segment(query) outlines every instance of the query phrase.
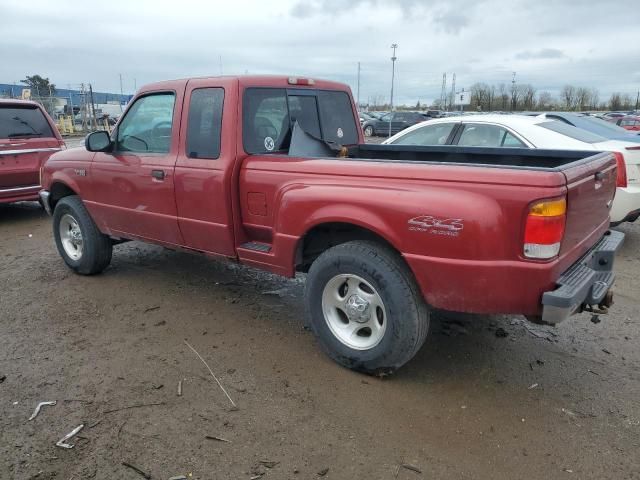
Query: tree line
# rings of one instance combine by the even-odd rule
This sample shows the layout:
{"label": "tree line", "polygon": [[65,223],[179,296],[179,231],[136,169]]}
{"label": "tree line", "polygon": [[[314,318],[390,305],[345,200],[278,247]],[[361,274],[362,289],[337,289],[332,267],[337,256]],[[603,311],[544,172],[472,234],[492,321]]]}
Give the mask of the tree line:
{"label": "tree line", "polygon": [[532,84],[519,84],[508,86],[503,83],[495,86],[480,82],[472,85],[470,89],[471,95],[471,101],[470,105],[465,106],[465,110],[478,111],[542,111],[553,110],[576,111],[605,110],[631,110],[638,107],[638,99],[626,94],[615,92],[607,99],[601,100],[598,89],[568,84],[563,86],[557,96],[546,90],[538,91]]}

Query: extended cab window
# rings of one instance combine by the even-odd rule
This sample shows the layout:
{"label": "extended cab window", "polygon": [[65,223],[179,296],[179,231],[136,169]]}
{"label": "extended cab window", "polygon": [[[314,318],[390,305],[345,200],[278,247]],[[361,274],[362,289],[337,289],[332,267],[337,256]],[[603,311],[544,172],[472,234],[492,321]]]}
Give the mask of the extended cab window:
{"label": "extended cab window", "polygon": [[40,109],[34,106],[30,106],[20,107],[12,105],[10,106],[0,106],[0,139],[5,139],[13,137],[54,137],[51,127]]}
{"label": "extended cab window", "polygon": [[317,138],[345,145],[358,143],[358,131],[350,99],[346,92],[305,90],[301,91],[272,88],[248,88],[244,94],[243,107],[243,141],[245,150],[249,153],[265,153],[288,150],[291,137],[291,128],[297,121],[304,131]]}
{"label": "extended cab window", "polygon": [[171,92],[145,95],[134,102],[122,120],[117,130],[117,150],[124,152],[147,153],[169,153],[171,143],[175,94]]}
{"label": "extended cab window", "polygon": [[192,91],[189,106],[186,148],[187,155],[191,158],[198,158],[217,159],[220,154],[221,131],[224,93],[223,88],[200,88]]}

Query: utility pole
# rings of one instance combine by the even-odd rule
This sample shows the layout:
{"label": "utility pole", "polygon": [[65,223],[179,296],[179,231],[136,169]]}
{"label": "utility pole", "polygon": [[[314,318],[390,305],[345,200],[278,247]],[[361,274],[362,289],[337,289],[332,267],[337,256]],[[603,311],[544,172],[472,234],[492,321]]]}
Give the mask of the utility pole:
{"label": "utility pole", "polygon": [[513,72],[512,81],[512,96],[511,107],[511,111],[514,111],[516,108],[516,72]]}
{"label": "utility pole", "polygon": [[449,99],[449,108],[451,109],[455,104],[455,94],[456,74],[454,73],[453,72],[451,93]]}
{"label": "utility pole", "polygon": [[444,111],[446,111],[446,84],[447,78],[446,80],[447,74],[443,72],[443,77],[442,84],[440,102],[440,108]]}
{"label": "utility pole", "polygon": [[358,112],[360,109],[360,81],[361,65],[359,61],[357,64],[357,106]]}
{"label": "utility pole", "polygon": [[91,115],[93,122],[93,126],[94,130],[97,130],[97,122],[95,110],[95,106],[93,92],[91,83],[89,83],[89,93],[91,105]]}
{"label": "utility pole", "polygon": [[636,114],[639,108],[640,100],[640,89],[637,93],[636,101],[635,106]]}
{"label": "utility pole", "polygon": [[120,104],[121,113],[123,110],[122,105],[123,89],[122,74],[119,74],[120,88],[120,94],[121,96],[119,100],[119,106]]}
{"label": "utility pole", "polygon": [[223,56],[219,55],[219,63],[220,75],[223,75],[223,70],[222,57]]}
{"label": "utility pole", "polygon": [[389,129],[389,138],[391,135],[392,126],[393,108],[394,83],[395,75],[395,61],[397,60],[396,53],[396,49],[398,48],[398,44],[394,44],[390,45],[393,50],[393,54],[391,58],[392,64],[392,76],[391,83],[390,106]]}

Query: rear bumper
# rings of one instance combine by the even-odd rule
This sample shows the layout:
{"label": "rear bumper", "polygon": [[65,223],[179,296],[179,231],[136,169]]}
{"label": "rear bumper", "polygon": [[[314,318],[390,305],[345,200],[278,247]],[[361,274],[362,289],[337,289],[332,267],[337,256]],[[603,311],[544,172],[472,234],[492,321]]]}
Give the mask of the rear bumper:
{"label": "rear bumper", "polygon": [[633,221],[638,218],[638,214],[640,210],[640,186],[636,185],[630,185],[627,187],[617,188],[615,198],[614,198],[610,214],[612,224],[616,224],[627,221]]}
{"label": "rear bumper", "polygon": [[29,185],[31,186],[18,187],[0,188],[0,203],[10,203],[22,201],[33,201],[38,200],[38,192],[41,188],[40,185]]}
{"label": "rear bumper", "polygon": [[598,243],[585,255],[560,276],[556,283],[558,287],[552,291],[545,292],[542,297],[543,312],[542,321],[548,324],[556,324],[564,320],[571,315],[580,311],[585,306],[590,305],[597,306],[603,303],[615,279],[613,268],[615,254],[622,244],[624,239],[624,233],[609,230]]}

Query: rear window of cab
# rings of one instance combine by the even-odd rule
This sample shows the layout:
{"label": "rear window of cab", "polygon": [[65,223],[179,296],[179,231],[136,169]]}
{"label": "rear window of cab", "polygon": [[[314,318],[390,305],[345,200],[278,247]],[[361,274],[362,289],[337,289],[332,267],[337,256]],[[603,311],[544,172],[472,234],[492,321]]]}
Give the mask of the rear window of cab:
{"label": "rear window of cab", "polygon": [[22,106],[10,105],[0,105],[0,139],[37,137],[39,138],[54,137],[50,124],[38,107],[29,105]]}
{"label": "rear window of cab", "polygon": [[340,91],[298,89],[250,88],[245,91],[243,101],[243,142],[245,151],[252,154],[288,151],[293,125],[297,122],[305,132],[321,140],[342,145],[358,144],[358,125],[355,119],[350,98],[346,92]]}

